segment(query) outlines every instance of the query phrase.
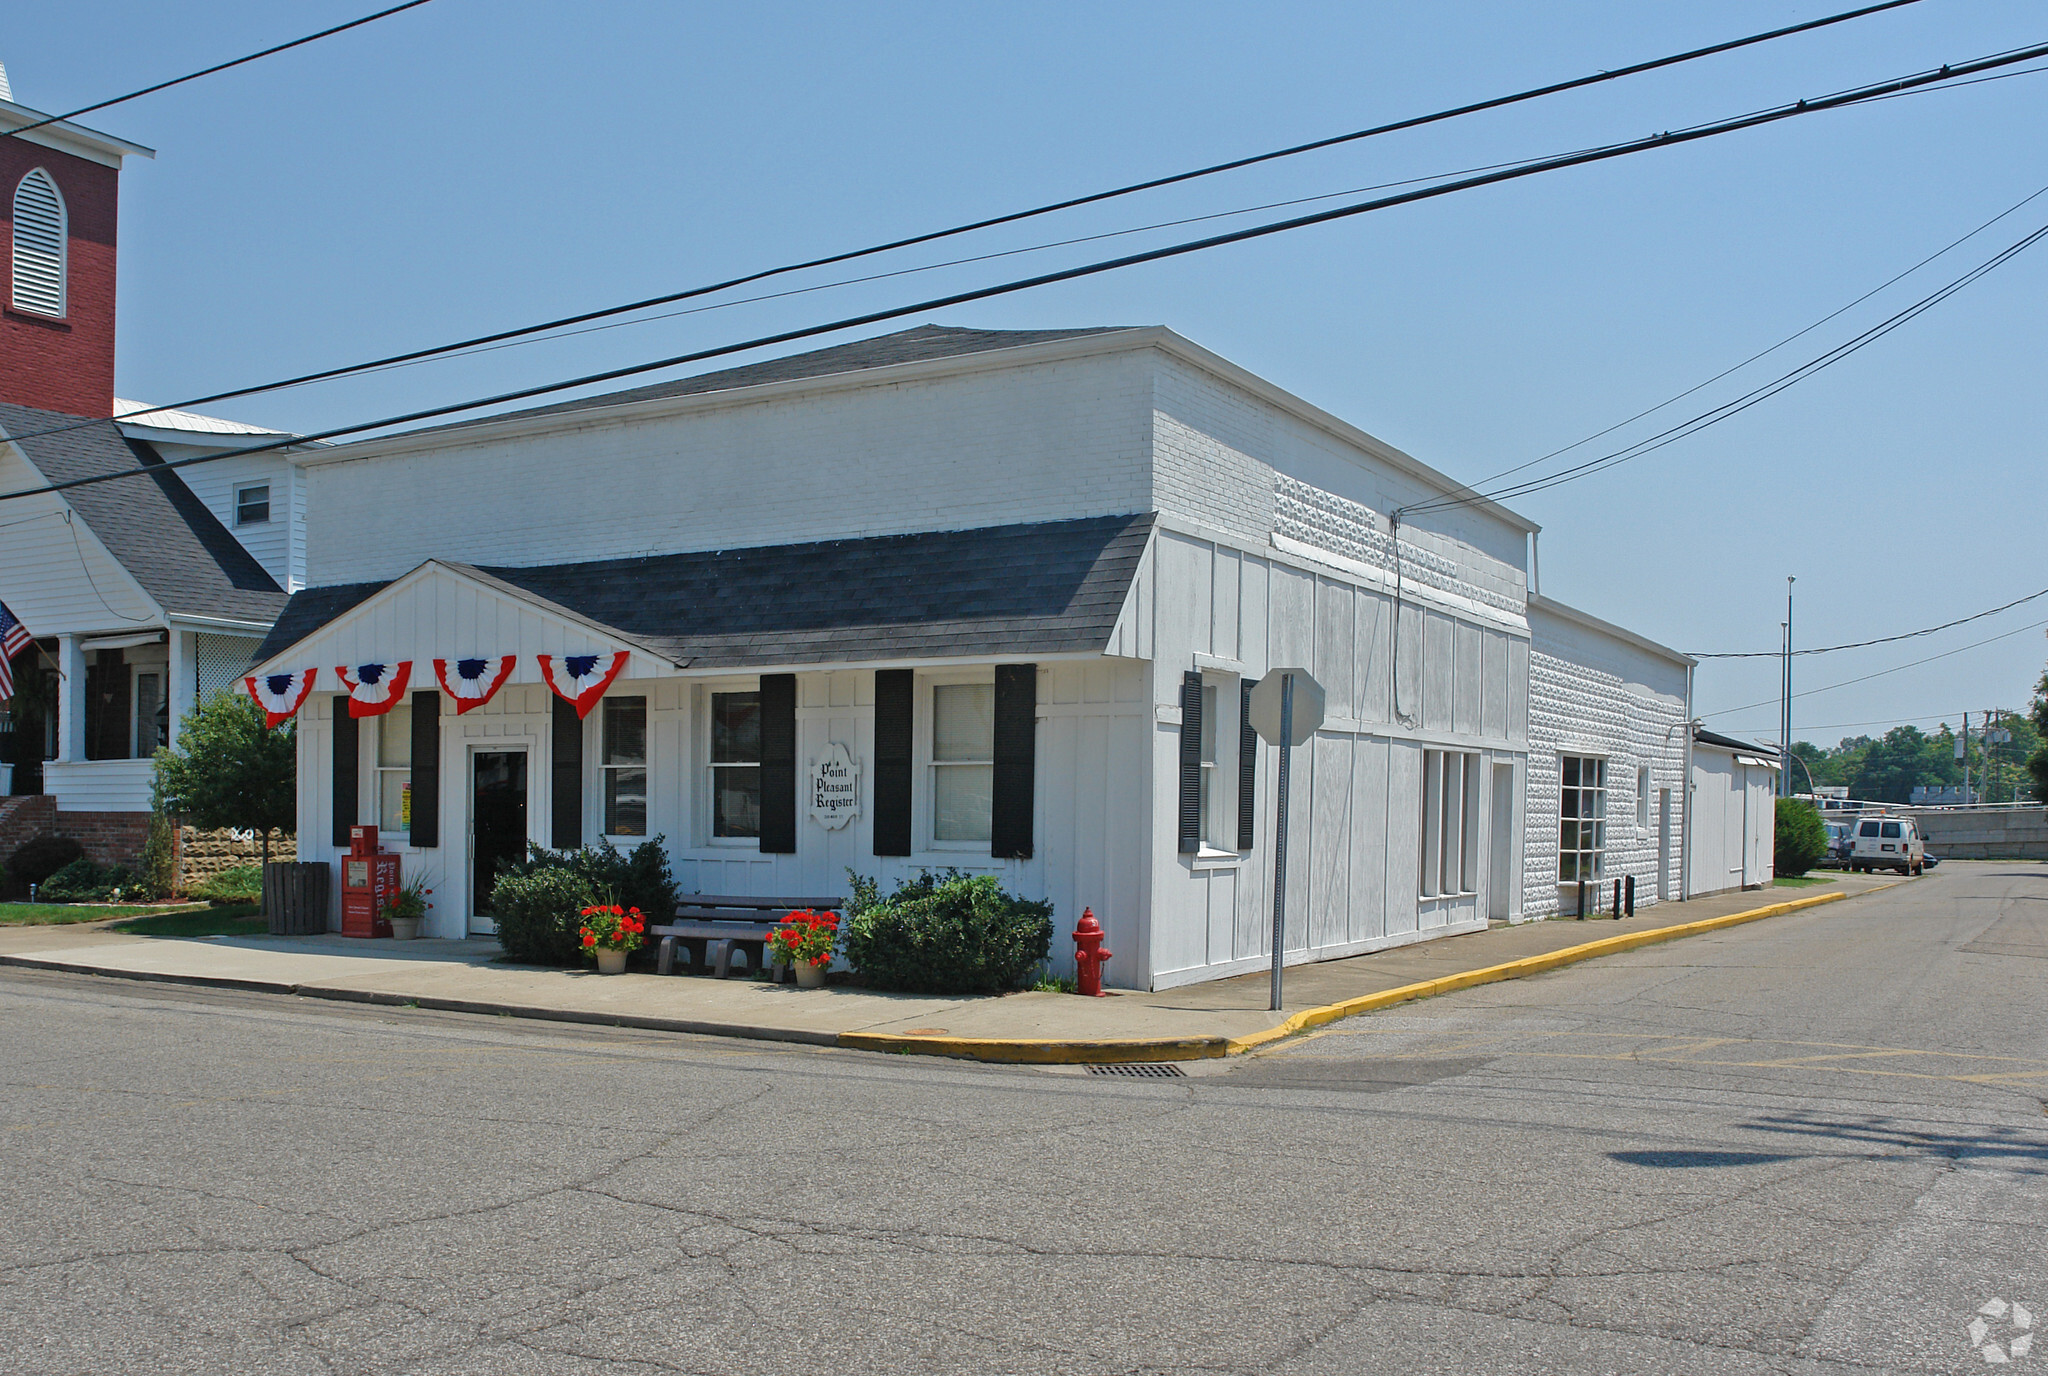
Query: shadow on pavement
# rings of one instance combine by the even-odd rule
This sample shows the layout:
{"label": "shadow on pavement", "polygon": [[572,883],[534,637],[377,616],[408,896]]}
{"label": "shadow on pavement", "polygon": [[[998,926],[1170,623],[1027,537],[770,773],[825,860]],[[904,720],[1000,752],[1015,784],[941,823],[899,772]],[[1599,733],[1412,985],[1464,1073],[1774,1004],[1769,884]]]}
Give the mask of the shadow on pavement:
{"label": "shadow on pavement", "polygon": [[1771,1153],[1725,1150],[1664,1150],[1625,1151],[1609,1153],[1609,1159],[1622,1163],[1661,1169],[1741,1166],[1803,1159],[1803,1153]]}
{"label": "shadow on pavement", "polygon": [[1887,1119],[1839,1120],[1805,1115],[1759,1119],[1749,1125],[1753,1130],[1827,1140],[1885,1150],[1882,1154],[1912,1154],[1958,1160],[1986,1160],[2034,1164],[2020,1167],[2031,1174],[2048,1174],[2048,1139],[2013,1128],[1990,1127],[1974,1131],[1938,1132],[1891,1124]]}

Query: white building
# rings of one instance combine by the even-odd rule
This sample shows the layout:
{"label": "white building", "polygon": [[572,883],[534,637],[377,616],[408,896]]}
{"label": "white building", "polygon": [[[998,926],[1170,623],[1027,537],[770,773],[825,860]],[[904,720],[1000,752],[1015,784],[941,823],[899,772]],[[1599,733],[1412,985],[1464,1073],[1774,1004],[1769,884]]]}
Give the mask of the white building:
{"label": "white building", "polygon": [[1774,753],[1754,744],[1696,727],[1693,733],[1692,782],[1694,787],[1689,862],[1688,893],[1700,895],[1740,888],[1757,888],[1771,885],[1774,875],[1775,813],[1779,763]]}
{"label": "white building", "polygon": [[1524,918],[1577,914],[1583,882],[1587,916],[1611,910],[1614,882],[1633,880],[1636,907],[1681,897],[1687,747],[1692,658],[1539,594],[1530,596],[1531,663]]}
{"label": "white building", "polygon": [[[353,821],[378,821],[444,895],[434,931],[487,930],[491,857],[539,844],[663,835],[686,890],[771,893],[843,889],[847,868],[892,879],[924,866],[958,865],[1055,901],[1063,925],[1091,906],[1109,933],[1111,982],[1158,988],[1254,968],[1268,961],[1274,752],[1242,731],[1243,690],[1276,664],[1308,667],[1328,688],[1328,721],[1296,758],[1290,958],[1322,959],[1469,929],[1521,911],[1519,799],[1528,752],[1527,521],[1483,500],[1429,512],[1391,532],[1390,513],[1462,491],[1444,475],[1164,329],[998,332],[926,328],[679,382],[297,456],[306,487],[308,580],[264,646],[262,673],[317,670],[320,688],[301,715],[300,855],[332,860]],[[860,816],[834,831],[799,814],[799,780],[836,744],[859,769]],[[585,721],[543,685],[536,656],[623,653],[626,667]],[[334,666],[411,663],[407,715],[350,717]],[[458,716],[434,684],[432,661],[510,657],[509,682],[486,706]]]}

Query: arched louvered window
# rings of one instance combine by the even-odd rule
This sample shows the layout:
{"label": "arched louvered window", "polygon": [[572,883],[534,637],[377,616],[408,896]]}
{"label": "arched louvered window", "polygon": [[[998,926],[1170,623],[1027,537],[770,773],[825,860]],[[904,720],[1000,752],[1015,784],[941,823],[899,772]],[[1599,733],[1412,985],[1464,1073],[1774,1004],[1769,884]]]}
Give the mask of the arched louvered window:
{"label": "arched louvered window", "polygon": [[16,187],[13,199],[12,305],[17,309],[57,317],[65,315],[66,259],[67,230],[65,204],[54,180],[47,171],[39,167],[28,173]]}

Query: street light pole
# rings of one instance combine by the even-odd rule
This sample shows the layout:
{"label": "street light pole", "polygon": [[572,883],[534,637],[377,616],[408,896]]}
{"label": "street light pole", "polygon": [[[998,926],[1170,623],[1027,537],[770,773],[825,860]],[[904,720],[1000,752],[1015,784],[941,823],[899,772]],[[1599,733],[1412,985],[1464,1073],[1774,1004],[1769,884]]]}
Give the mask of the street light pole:
{"label": "street light pole", "polygon": [[1793,586],[1797,577],[1787,576],[1787,613],[1784,625],[1782,668],[1782,686],[1780,795],[1789,797],[1793,792],[1790,773],[1792,720],[1793,673],[1792,666],[1793,625]]}

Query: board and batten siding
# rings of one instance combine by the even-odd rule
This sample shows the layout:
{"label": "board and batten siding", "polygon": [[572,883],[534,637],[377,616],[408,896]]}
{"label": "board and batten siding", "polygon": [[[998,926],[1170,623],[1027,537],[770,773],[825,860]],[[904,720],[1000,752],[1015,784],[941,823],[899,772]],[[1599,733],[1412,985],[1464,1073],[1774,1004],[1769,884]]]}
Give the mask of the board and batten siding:
{"label": "board and batten siding", "polygon": [[[1014,893],[1054,902],[1053,967],[1072,973],[1071,930],[1084,907],[1093,907],[1113,950],[1134,955],[1110,971],[1112,984],[1138,985],[1143,873],[1145,675],[1140,665],[1107,660],[1056,662],[1039,669],[1033,856],[999,861],[981,849],[940,849],[921,839],[908,858],[873,855],[874,671],[851,669],[796,674],[799,785],[829,742],[843,743],[861,767],[861,813],[848,826],[827,831],[799,807],[796,852],[764,855],[753,842],[710,837],[708,696],[715,691],[753,691],[757,674],[620,679],[607,698],[645,697],[648,710],[648,836],[604,837],[624,850],[659,835],[681,891],[744,894],[847,894],[849,871],[879,878],[885,891],[925,868],[993,874]],[[434,936],[459,937],[467,926],[470,752],[477,749],[524,748],[529,752],[528,835],[544,846],[551,836],[551,694],[544,685],[514,683],[486,704],[458,717],[444,701],[441,735],[440,846],[422,850],[394,843],[408,875],[423,874],[438,893],[427,931]],[[301,858],[334,862],[330,761],[335,682],[327,672],[301,719],[299,793]],[[603,827],[600,706],[584,721],[584,841],[597,844]],[[374,729],[363,730],[358,817],[375,820]],[[926,746],[920,744],[913,836],[929,837]],[[917,726],[923,743],[931,674],[919,673]],[[943,674],[993,677],[993,665],[965,664]],[[423,681],[415,667],[414,689],[432,687],[431,672]]]}
{"label": "board and batten siding", "polygon": [[[1395,595],[1334,566],[1240,547],[1225,534],[1168,518],[1154,538],[1111,648],[1152,660],[1152,894],[1148,957],[1155,989],[1261,968],[1270,961],[1273,808],[1278,751],[1261,743],[1256,764],[1257,823],[1254,848],[1237,859],[1177,854],[1171,842],[1178,789],[1179,684],[1188,669],[1254,681],[1282,664],[1306,668],[1325,686],[1327,719],[1313,740],[1293,752],[1287,927],[1290,962],[1332,958],[1484,926],[1491,885],[1516,883],[1516,873],[1491,873],[1492,764],[1508,764],[1518,778],[1526,724],[1527,641],[1518,617],[1422,603],[1403,595],[1400,721],[1393,701]],[[1481,755],[1474,852],[1484,874],[1474,892],[1430,899],[1420,896],[1422,772],[1430,747]],[[1510,796],[1506,821],[1520,832]]]}

